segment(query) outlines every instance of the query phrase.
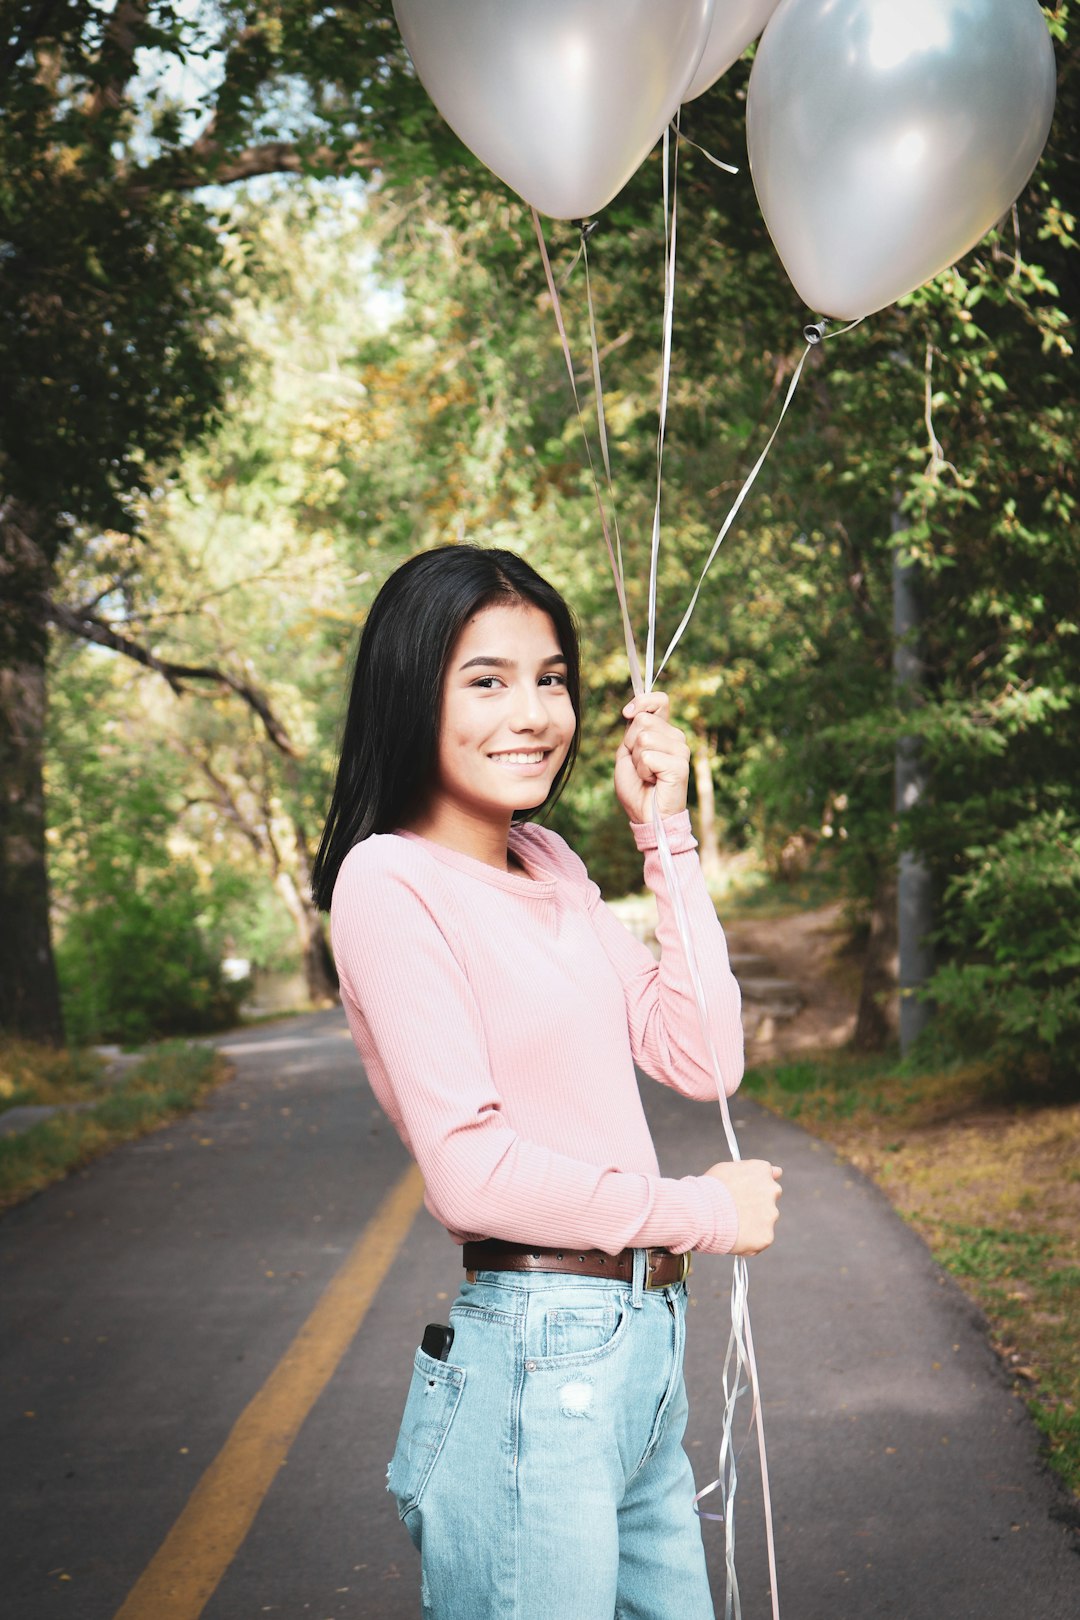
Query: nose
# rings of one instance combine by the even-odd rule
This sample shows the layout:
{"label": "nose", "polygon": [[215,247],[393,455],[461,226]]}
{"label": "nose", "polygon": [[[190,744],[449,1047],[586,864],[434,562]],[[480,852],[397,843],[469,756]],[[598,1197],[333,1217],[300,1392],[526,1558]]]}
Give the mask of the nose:
{"label": "nose", "polygon": [[533,681],[520,682],[515,691],[515,700],[511,722],[511,728],[516,731],[540,732],[546,728],[548,718],[541,692]]}

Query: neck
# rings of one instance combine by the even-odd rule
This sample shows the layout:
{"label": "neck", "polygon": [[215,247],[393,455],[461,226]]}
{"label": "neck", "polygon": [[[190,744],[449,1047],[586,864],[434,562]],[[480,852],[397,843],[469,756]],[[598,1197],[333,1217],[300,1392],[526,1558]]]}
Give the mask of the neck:
{"label": "neck", "polygon": [[509,812],[492,817],[470,812],[467,807],[442,802],[432,806],[407,823],[408,830],[444,847],[458,851],[502,871],[509,870],[508,839],[512,818]]}

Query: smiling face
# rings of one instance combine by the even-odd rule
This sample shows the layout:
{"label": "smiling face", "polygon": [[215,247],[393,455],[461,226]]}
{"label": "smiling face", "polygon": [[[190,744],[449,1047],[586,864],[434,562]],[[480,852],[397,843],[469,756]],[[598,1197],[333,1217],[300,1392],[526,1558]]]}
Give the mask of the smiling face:
{"label": "smiling face", "polygon": [[464,849],[483,841],[490,850],[493,833],[504,842],[513,813],[542,805],[569,750],[577,724],[566,681],[566,662],[551,617],[528,602],[494,603],[470,618],[451,652],[443,688],[436,783],[416,830]]}

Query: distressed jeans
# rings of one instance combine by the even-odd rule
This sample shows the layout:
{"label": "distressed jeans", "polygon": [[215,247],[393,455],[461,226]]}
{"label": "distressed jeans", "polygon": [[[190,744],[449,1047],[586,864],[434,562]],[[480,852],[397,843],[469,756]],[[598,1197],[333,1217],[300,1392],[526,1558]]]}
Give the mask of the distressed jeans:
{"label": "distressed jeans", "polygon": [[686,1307],[686,1285],[644,1290],[644,1251],[638,1251],[634,1284],[549,1273],[480,1272],[464,1285],[449,1314],[455,1335],[448,1362],[436,1362],[418,1349],[398,1441],[388,1472],[388,1486],[421,1557],[422,1615],[429,1620],[713,1620],[698,1518],[691,1507],[695,1486],[682,1441],[688,1412],[682,1370]]}

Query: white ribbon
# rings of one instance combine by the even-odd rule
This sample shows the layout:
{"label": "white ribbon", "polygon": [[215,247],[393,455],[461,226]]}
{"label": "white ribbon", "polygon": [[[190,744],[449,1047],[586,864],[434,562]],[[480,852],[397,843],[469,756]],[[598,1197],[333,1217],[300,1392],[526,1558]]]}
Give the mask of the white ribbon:
{"label": "white ribbon", "polygon": [[778,435],[798,387],[806,361],[811,351],[821,343],[853,330],[865,317],[861,318],[831,334],[825,330],[827,323],[823,321],[807,327],[805,333],[805,348],[796,366],[787,390],[781,411],[771,434],[735,499],[713,543],[685,613],[661,660],[657,673],[662,672],[686,629],[690,621],[709,571],[721,546],[743,505],[767,458]]}
{"label": "white ribbon", "polygon": [[[613,546],[604,499],[599,484],[576,383],[573,361],[566,332],[558,290],[553,273],[540,218],[536,208],[531,208],[532,215],[576,410],[595,493],[602,530],[612,570],[619,602],[629,668],[634,692],[639,696],[643,689],[640,665],[632,626],[626,601],[620,542],[617,549]],[[606,455],[606,426],[603,435],[609,495],[613,499],[609,462]],[[596,370],[600,369],[593,322],[593,342]],[[603,410],[602,391],[598,403]]]}
{"label": "white ribbon", "polygon": [[[771,450],[794,397],[810,350],[821,342],[852,329],[857,321],[832,334],[823,320],[805,330],[806,347],[791,378],[778,420],[715,538],[685,612],[657,668],[655,658],[663,458],[669,397],[676,269],[677,221],[677,164],[671,164],[669,132],[665,131],[663,147],[663,193],[665,228],[665,277],[660,409],[656,452],[657,486],[651,537],[646,660],[643,679],[627,603],[623,557],[616,511],[596,325],[584,229],[578,256],[584,260],[593,376],[601,454],[612,511],[610,525],[581,406],[560,300],[539,216],[534,208],[533,218],[595,493],[619,604],[634,694],[651,693],[655,679],[667,664],[692,617],[709,570]],[[741,1395],[749,1391],[752,1397],[750,1427],[757,1430],[773,1620],[780,1620],[774,1530],[763,1415],[749,1310],[749,1273],[745,1257],[734,1258],[731,1297],[731,1329],[722,1372],[724,1400],[717,1477],[694,1497],[695,1512],[724,1523],[726,1580],[725,1620],[741,1620],[741,1603],[735,1564],[735,1503],[739,1454],[734,1437],[736,1408]],[[653,793],[653,816],[658,852],[690,978],[706,1052],[716,1086],[726,1141],[733,1161],[741,1159],[713,1034],[710,1012],[694,946],[688,913],[667,834]],[[700,1502],[719,1491],[722,1513],[704,1512]]]}
{"label": "white ribbon", "polygon": [[676,132],[679,139],[684,143],[692,147],[707,159],[714,166],[732,175],[736,175],[740,172],[738,167],[717,158],[702,146],[685,135],[679,126],[679,117],[675,121]]}

